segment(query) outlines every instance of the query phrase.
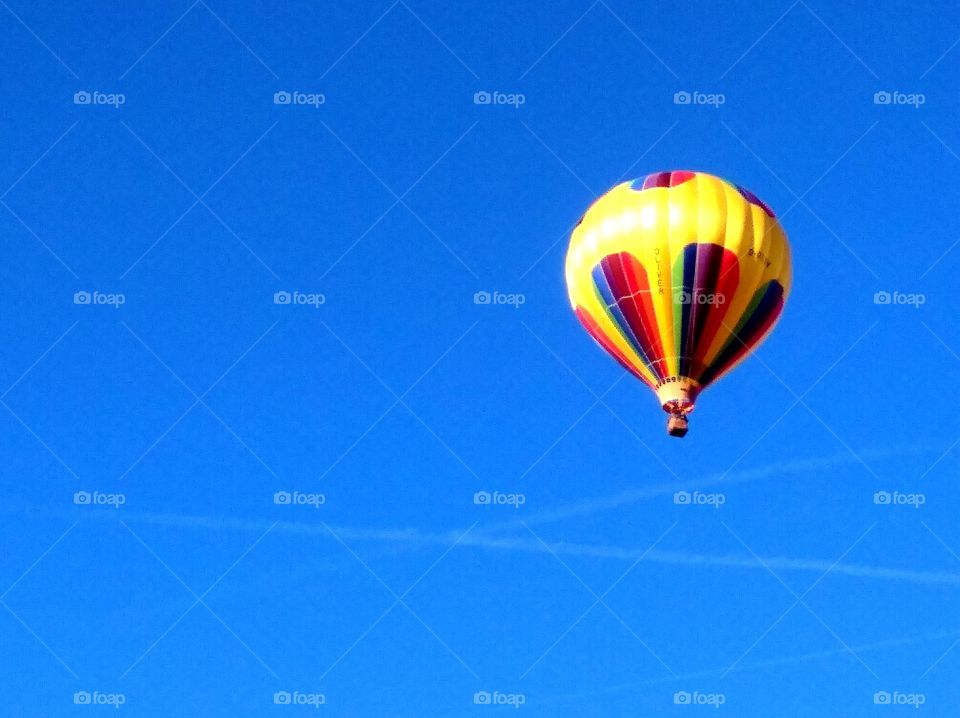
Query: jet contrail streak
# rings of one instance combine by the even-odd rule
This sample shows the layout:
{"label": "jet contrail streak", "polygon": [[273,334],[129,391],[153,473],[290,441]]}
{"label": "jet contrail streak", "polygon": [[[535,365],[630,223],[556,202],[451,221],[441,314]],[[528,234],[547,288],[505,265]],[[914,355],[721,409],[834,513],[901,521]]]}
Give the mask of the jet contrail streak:
{"label": "jet contrail streak", "polygon": [[[717,474],[699,479],[655,485],[626,491],[610,496],[594,498],[543,511],[520,520],[513,520],[485,526],[486,532],[521,528],[523,523],[530,526],[562,520],[567,518],[590,515],[665,496],[684,490],[690,491],[718,485],[731,485],[779,476],[787,476],[859,463],[857,459],[847,452],[830,457],[789,461],[730,474]],[[859,452],[861,456],[870,459],[913,454],[941,446],[912,445],[904,447],[892,447]]]}
{"label": "jet contrail streak", "polygon": [[[960,638],[960,629],[952,629],[934,633],[930,633],[885,640],[852,647],[851,649],[841,648],[775,658],[749,663],[734,669],[738,673],[801,663],[844,655],[865,653],[927,642]],[[528,702],[526,706],[553,704],[568,700],[634,690],[660,684],[680,682],[680,688],[692,690],[697,686],[684,685],[684,682],[706,679],[719,679],[728,671],[728,667],[723,667],[692,672],[676,677],[669,675],[637,682],[614,685],[583,692],[555,696],[545,700]]]}
{"label": "jet contrail streak", "polygon": [[[458,548],[471,547],[484,550],[565,555],[627,561],[635,561],[645,553],[644,561],[677,566],[806,572],[818,574],[826,573],[878,580],[900,581],[914,584],[960,586],[960,573],[870,566],[826,560],[775,556],[758,559],[748,555],[726,554],[706,554],[684,551],[624,547],[563,542],[540,541],[533,538],[499,538],[470,533],[460,540]],[[397,543],[423,547],[430,546],[449,547],[463,532],[424,533],[416,529],[361,529],[305,522],[279,521],[272,533],[284,533],[332,539],[331,531],[345,541],[363,543]],[[88,512],[88,517],[103,520],[122,518],[125,522],[191,528],[263,532],[272,521],[230,518],[217,519],[208,516],[142,513],[112,510]],[[77,513],[70,513],[69,518],[76,518]]]}

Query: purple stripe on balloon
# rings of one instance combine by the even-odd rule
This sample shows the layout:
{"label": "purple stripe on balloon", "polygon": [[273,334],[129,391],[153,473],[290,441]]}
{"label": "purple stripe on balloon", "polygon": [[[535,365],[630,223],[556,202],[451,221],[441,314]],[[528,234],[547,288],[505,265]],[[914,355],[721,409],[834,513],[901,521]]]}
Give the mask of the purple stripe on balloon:
{"label": "purple stripe on balloon", "polygon": [[751,203],[760,207],[765,211],[768,216],[775,217],[775,215],[771,208],[749,190],[743,187],[738,185],[737,188],[742,195]]}

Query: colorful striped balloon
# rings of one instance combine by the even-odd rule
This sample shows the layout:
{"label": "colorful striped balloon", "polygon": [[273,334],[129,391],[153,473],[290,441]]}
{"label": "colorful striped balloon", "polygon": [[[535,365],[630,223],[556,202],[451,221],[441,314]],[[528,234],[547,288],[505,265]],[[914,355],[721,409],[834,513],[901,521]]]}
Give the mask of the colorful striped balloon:
{"label": "colorful striped balloon", "polygon": [[769,333],[782,311],[791,283],[790,248],[785,234],[771,209],[751,192],[712,175],[699,172],[677,171],[657,173],[615,186],[592,204],[573,231],[566,259],[566,280],[573,311],[593,338],[626,369],[654,389],[664,410],[670,414],[669,433],[680,437],[686,433],[687,419],[701,390],[734,368]]}

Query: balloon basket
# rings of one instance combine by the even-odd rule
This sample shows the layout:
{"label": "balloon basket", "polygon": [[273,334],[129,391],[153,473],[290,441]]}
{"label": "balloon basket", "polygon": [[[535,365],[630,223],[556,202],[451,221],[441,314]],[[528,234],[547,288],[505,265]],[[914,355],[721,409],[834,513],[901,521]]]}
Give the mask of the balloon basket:
{"label": "balloon basket", "polygon": [[667,431],[670,436],[682,438],[688,433],[688,419],[682,415],[672,415],[668,418],[667,425]]}

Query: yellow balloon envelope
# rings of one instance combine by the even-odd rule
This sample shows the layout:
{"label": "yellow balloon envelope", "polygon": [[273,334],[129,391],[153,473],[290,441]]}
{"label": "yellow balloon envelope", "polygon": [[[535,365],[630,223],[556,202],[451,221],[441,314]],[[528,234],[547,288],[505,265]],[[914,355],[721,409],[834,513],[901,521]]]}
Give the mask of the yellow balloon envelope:
{"label": "yellow balloon envelope", "polygon": [[739,364],[768,334],[780,316],[791,285],[790,247],[784,232],[771,209],[748,190],[703,172],[675,171],[658,173],[617,185],[592,204],[571,235],[565,271],[570,301],[581,323],[602,348],[655,391],[664,410],[670,414],[668,429],[673,436],[684,436],[688,418],[700,391]]}

